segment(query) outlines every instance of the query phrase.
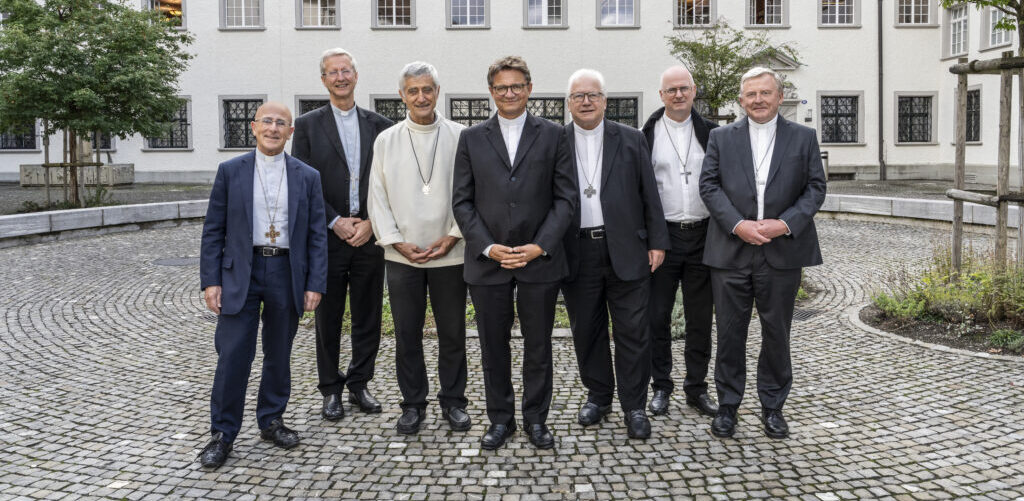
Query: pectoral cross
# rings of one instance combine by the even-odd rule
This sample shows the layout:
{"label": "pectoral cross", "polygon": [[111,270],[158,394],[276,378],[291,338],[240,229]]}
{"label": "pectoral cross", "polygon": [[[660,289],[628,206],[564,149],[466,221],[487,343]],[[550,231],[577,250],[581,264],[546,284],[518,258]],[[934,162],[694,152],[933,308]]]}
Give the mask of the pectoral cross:
{"label": "pectoral cross", "polygon": [[591,198],[595,193],[596,195],[596,191],[592,186],[588,186],[584,191],[584,195],[585,194],[587,198]]}
{"label": "pectoral cross", "polygon": [[680,172],[682,173],[680,174],[684,175],[684,180],[685,184],[689,184],[689,180],[688,179],[691,172],[686,170],[684,170]]}
{"label": "pectoral cross", "polygon": [[269,226],[269,231],[264,234],[264,236],[269,238],[272,244],[276,243],[276,238],[282,234],[280,232],[276,231],[274,223]]}

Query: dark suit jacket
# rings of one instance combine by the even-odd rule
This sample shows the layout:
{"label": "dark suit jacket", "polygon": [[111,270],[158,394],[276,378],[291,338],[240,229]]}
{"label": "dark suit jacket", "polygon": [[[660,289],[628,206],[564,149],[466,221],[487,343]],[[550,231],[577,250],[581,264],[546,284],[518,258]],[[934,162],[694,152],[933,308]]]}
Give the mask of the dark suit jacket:
{"label": "dark suit jacket", "polygon": [[[605,236],[613,271],[620,280],[629,281],[648,277],[650,273],[647,251],[654,249],[668,250],[671,245],[654,174],[648,144],[641,131],[605,119],[604,124],[604,141],[600,188],[600,198],[605,229]],[[569,281],[574,280],[579,269],[580,241],[579,234],[581,215],[578,209],[564,239],[569,268]],[[564,129],[571,158],[575,158],[575,125],[571,121]],[[582,201],[576,167],[573,172],[578,199]]]}
{"label": "dark suit jacket", "polygon": [[[454,168],[453,213],[466,241],[464,274],[467,283],[475,285],[495,285],[515,280],[530,283],[542,283],[558,281],[565,277],[567,270],[566,258],[562,248],[562,240],[577,205],[572,163],[561,126],[528,113],[514,160],[510,161],[496,115],[484,122],[463,130],[458,143]],[[514,246],[530,243],[538,244],[547,254],[514,271],[502,269],[499,263],[483,255],[484,249],[491,244]]]}
{"label": "dark suit jacket", "polygon": [[[707,152],[707,147],[710,131],[720,126],[719,125],[702,117],[695,109],[691,108],[691,117],[694,128],[694,134],[702,148]],[[659,120],[664,116],[665,108],[662,107],[653,112],[641,129],[645,137],[650,148],[653,149],[653,145],[655,136],[655,128]]]}
{"label": "dark suit jacket", "polygon": [[[825,199],[826,182],[815,130],[786,120],[779,115],[775,143],[764,196],[764,219],[782,219],[789,227],[791,234],[777,237],[763,247],[768,265],[778,269],[792,269],[821,264],[822,260],[813,218]],[[734,269],[748,265],[755,248],[730,232],[742,220],[755,220],[757,215],[756,184],[747,117],[736,122],[712,131],[700,177],[700,194],[711,215],[704,257],[704,264],[715,268]]]}
{"label": "dark suit jacket", "polygon": [[[292,155],[320,172],[324,191],[325,221],[329,222],[338,216],[349,217],[349,170],[331,105],[329,104],[302,115],[295,120],[295,129],[292,139]],[[373,152],[373,143],[378,134],[392,125],[392,121],[380,115],[357,106],[360,134],[361,162],[359,178],[359,218],[367,219],[368,181]],[[344,242],[332,232],[328,232],[329,247],[333,249]],[[373,245],[373,236],[366,245]]]}
{"label": "dark suit jacket", "polygon": [[[255,152],[249,152],[220,164],[213,185],[202,233],[200,265],[201,289],[211,286],[222,286],[222,314],[237,314],[242,308],[248,292],[253,256],[253,189],[255,162]],[[286,174],[288,182],[288,200],[289,258],[294,305],[299,316],[303,311],[304,291],[324,293],[326,289],[327,261],[327,228],[323,222],[324,212],[320,175],[305,163],[286,155]]]}

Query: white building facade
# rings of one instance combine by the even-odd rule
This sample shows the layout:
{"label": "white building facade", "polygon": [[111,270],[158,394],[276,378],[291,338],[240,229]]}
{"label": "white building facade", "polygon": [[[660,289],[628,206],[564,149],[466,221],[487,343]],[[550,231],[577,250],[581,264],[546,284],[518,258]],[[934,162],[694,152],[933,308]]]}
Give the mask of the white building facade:
{"label": "white building facade", "polygon": [[[501,55],[522,55],[531,68],[534,85],[532,111],[562,123],[570,118],[564,104],[567,76],[583,66],[600,70],[607,79],[609,117],[637,127],[661,104],[657,93],[661,70],[675,63],[665,39],[686,30],[700,30],[722,17],[734,28],[767,31],[773,40],[795,45],[803,65],[793,67],[780,60],[776,66],[795,85],[782,110],[788,118],[817,129],[832,175],[876,179],[883,161],[889,178],[952,179],[956,77],[947,70],[960,57],[985,60],[1017,48],[1016,34],[993,29],[999,13],[966,5],[943,10],[936,0],[151,0],[142,1],[140,8],[158,8],[196,36],[190,50],[196,57],[180,81],[180,95],[188,101],[174,124],[174,133],[162,138],[129,137],[105,140],[111,162],[135,164],[135,181],[211,182],[218,163],[254,146],[247,125],[257,105],[266,100],[282,101],[299,111],[320,105],[328,99],[319,77],[319,55],[326,48],[343,47],[356,56],[358,73],[357,104],[397,119],[405,114],[397,94],[397,72],[408,62],[420,59],[437,65],[441,80],[440,114],[463,123],[477,123],[493,112],[486,85],[487,66]],[[994,184],[998,137],[999,76],[969,77],[967,171],[978,182]],[[0,136],[0,180],[16,181],[20,164],[41,164],[43,144],[37,134]],[[1015,143],[1011,152],[1011,185],[1018,186]],[[60,158],[60,136],[51,139],[51,158]]]}

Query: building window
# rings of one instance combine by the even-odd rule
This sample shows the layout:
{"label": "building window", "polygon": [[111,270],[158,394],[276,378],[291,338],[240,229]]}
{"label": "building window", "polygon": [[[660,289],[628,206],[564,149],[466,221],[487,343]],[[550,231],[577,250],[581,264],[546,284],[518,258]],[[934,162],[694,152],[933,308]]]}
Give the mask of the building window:
{"label": "building window", "polygon": [[675,0],[674,22],[676,27],[705,26],[710,26],[712,17],[711,12],[711,0]]}
{"label": "building window", "polygon": [[533,115],[545,118],[561,125],[565,123],[565,99],[562,97],[538,97],[534,98],[529,98],[528,102],[527,109]]}
{"label": "building window", "polygon": [[897,130],[899,143],[932,143],[932,96],[898,96],[898,119]]}
{"label": "building window", "polygon": [[113,151],[113,140],[111,135],[106,132],[93,132],[90,136],[91,147],[94,151],[98,150],[103,151]]}
{"label": "building window", "polygon": [[337,11],[337,0],[301,0],[300,5],[300,16],[301,22],[300,27],[329,27],[333,28],[339,26],[339,17]]}
{"label": "building window", "polygon": [[449,102],[449,119],[456,122],[467,126],[471,126],[485,121],[490,118],[491,111],[489,98],[452,98]]}
{"label": "building window", "polygon": [[748,25],[753,26],[781,26],[784,24],[783,17],[783,0],[748,0]]}
{"label": "building window", "polygon": [[947,11],[948,19],[948,28],[949,36],[947,48],[948,50],[947,56],[954,56],[966,54],[967,50],[967,45],[968,23],[967,25],[968,12],[966,4],[951,8]]}
{"label": "building window", "polygon": [[167,22],[172,26],[177,27],[184,27],[183,0],[149,0],[149,5],[151,9],[159,12],[162,19]]}
{"label": "building window", "polygon": [[606,105],[605,118],[616,122],[636,128],[638,127],[639,114],[639,98],[635,97],[606,97]]}
{"label": "building window", "polygon": [[399,98],[373,98],[375,112],[397,123],[405,120],[407,112],[407,108],[404,102]]}
{"label": "building window", "polygon": [[636,27],[640,25],[637,23],[636,0],[600,0],[598,3],[598,26],[605,27]]}
{"label": "building window", "polygon": [[859,109],[859,96],[821,96],[820,104],[821,116],[821,143],[857,143],[859,139],[859,119],[858,115]]}
{"label": "building window", "polygon": [[379,28],[408,27],[414,27],[413,6],[414,0],[375,0],[376,4],[373,26]]}
{"label": "building window", "polygon": [[448,28],[481,28],[487,26],[487,13],[489,0],[447,0],[448,8]]}
{"label": "building window", "polygon": [[835,26],[846,26],[855,24],[855,0],[820,0],[820,5],[821,17],[820,21],[822,25]]}
{"label": "building window", "polygon": [[999,9],[990,7],[989,14],[989,38],[988,36],[989,47],[996,47],[1012,43],[1013,32],[1002,28],[998,26],[1001,20],[1005,18],[1007,14]]}
{"label": "building window", "polygon": [[330,103],[329,99],[298,99],[298,115],[300,116],[307,113],[327,105]]}
{"label": "building window", "polygon": [[566,26],[566,19],[563,4],[563,0],[527,0],[526,5],[526,25],[529,27],[561,27]]}
{"label": "building window", "polygon": [[168,123],[169,128],[162,136],[147,137],[148,147],[152,149],[186,149],[190,147],[190,129],[191,127],[189,115],[190,101],[186,99],[181,106]]}
{"label": "building window", "polygon": [[981,108],[980,104],[981,98],[981,93],[980,89],[973,89],[967,91],[966,114],[966,142],[981,142],[980,128]]}
{"label": "building window", "polygon": [[33,150],[37,149],[36,142],[36,135],[35,122],[30,124],[26,124],[22,127],[17,127],[10,130],[8,132],[0,133],[0,150]]}
{"label": "building window", "polygon": [[252,148],[256,146],[256,142],[249,125],[255,118],[256,110],[264,103],[263,99],[224,99],[222,102],[223,148]]}
{"label": "building window", "polygon": [[228,28],[257,28],[263,26],[262,5],[262,0],[222,0],[223,22],[223,27]]}
{"label": "building window", "polygon": [[897,0],[897,24],[906,25],[925,25],[931,23],[930,13],[931,9],[930,3],[934,0]]}

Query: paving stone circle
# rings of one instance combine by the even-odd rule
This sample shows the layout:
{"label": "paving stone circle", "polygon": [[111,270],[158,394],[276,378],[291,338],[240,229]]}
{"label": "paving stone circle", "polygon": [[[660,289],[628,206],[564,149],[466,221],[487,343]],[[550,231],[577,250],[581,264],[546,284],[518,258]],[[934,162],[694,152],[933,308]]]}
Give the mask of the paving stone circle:
{"label": "paving stone circle", "polygon": [[[485,419],[479,343],[469,339],[469,395],[474,426],[470,433],[451,433],[432,404],[422,433],[408,438],[393,431],[399,412],[392,339],[384,338],[372,389],[384,404],[384,413],[368,416],[346,403],[346,417],[336,424],[320,420],[312,329],[300,328],[293,354],[293,395],[285,420],[303,436],[302,446],[285,452],[259,440],[253,413],[256,380],[249,386],[249,408],[231,460],[215,473],[200,469],[194,458],[208,436],[208,398],[214,369],[213,316],[204,310],[196,266],[160,266],[157,260],[198,256],[201,226],[191,225],[0,249],[3,277],[0,300],[0,499],[435,499],[795,499],[825,501],[853,499],[949,499],[1024,500],[1024,361],[993,360],[937,351],[885,338],[853,327],[843,312],[852,305],[865,304],[893,266],[920,264],[949,233],[924,227],[824,219],[819,225],[826,265],[805,271],[820,292],[799,308],[815,313],[793,323],[792,341],[795,384],[786,410],[793,433],[789,440],[775,441],[762,435],[753,380],[749,381],[736,438],[723,440],[709,435],[709,421],[686,406],[681,392],[673,395],[670,415],[653,418],[653,437],[646,441],[628,441],[618,408],[601,425],[583,429],[574,420],[583,398],[570,338],[555,338],[555,395],[549,422],[558,442],[554,451],[538,451],[519,433],[499,452],[478,449]],[[748,342],[750,371],[753,375],[760,335],[755,324]],[[426,341],[427,360],[436,360],[436,341]],[[682,368],[682,342],[672,348],[677,368]],[[975,236],[975,248],[990,244],[987,238]]]}

